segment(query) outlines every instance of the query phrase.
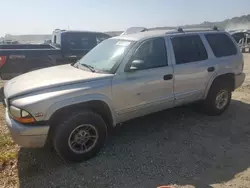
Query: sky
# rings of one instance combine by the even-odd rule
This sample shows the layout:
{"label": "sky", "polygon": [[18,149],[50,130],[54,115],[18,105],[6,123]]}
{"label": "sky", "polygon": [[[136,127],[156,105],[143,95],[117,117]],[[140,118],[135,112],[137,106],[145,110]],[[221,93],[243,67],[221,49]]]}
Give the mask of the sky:
{"label": "sky", "polygon": [[7,33],[10,34],[51,34],[54,29],[58,28],[63,29],[101,31],[120,31],[133,26],[153,27],[160,26],[176,26],[180,25],[200,23],[204,21],[220,21],[229,18],[246,14],[250,14],[250,0],[164,0],[0,0],[0,25],[0,37]]}

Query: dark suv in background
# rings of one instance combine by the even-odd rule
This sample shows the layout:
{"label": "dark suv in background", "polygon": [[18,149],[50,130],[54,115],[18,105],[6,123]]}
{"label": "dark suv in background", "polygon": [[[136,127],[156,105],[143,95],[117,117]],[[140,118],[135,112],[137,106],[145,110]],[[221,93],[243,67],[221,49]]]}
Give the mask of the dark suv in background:
{"label": "dark suv in background", "polygon": [[50,44],[13,44],[5,45],[7,44],[0,45],[0,75],[2,79],[6,80],[30,71],[52,66],[57,65],[71,63],[75,62],[86,54],[99,43],[104,40],[110,38],[110,36],[104,33],[99,32],[85,31],[76,31],[60,30],[58,29],[53,32],[51,42]]}

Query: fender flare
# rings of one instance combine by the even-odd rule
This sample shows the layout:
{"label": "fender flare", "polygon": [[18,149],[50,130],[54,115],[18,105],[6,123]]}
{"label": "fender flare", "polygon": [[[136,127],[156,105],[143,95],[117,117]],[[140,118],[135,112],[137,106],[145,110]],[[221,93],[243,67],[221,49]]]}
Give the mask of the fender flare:
{"label": "fender flare", "polygon": [[231,72],[222,72],[218,74],[216,73],[217,74],[213,74],[213,75],[208,82],[208,83],[205,90],[204,94],[203,99],[207,99],[206,98],[211,87],[215,79],[219,77],[220,76],[222,76],[228,74],[235,74]]}
{"label": "fender flare", "polygon": [[107,96],[100,94],[86,94],[86,95],[70,98],[63,100],[57,102],[51,105],[50,106],[46,112],[45,116],[45,120],[49,120],[55,112],[65,107],[70,106],[76,104],[93,101],[101,101],[105,103],[109,108],[112,116],[113,122],[113,126],[117,125],[116,124],[116,119],[117,119],[115,111],[113,107],[111,99],[110,100]]}

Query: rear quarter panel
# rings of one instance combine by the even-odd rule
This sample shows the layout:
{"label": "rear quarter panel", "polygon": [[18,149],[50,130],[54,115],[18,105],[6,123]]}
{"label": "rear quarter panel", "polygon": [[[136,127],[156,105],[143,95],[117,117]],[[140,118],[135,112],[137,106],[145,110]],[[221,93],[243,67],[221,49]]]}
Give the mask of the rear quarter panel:
{"label": "rear quarter panel", "polygon": [[231,73],[235,75],[240,74],[243,70],[244,63],[244,59],[242,54],[236,42],[233,38],[232,36],[227,33],[225,33],[232,41],[236,47],[237,49],[237,54],[229,56],[223,57],[215,57],[210,46],[206,40],[204,36],[203,40],[205,44],[206,42],[206,47],[208,50],[210,57],[211,66],[212,65],[214,66],[216,71],[208,81],[204,95],[204,99],[205,99],[212,84],[216,77],[229,73]]}

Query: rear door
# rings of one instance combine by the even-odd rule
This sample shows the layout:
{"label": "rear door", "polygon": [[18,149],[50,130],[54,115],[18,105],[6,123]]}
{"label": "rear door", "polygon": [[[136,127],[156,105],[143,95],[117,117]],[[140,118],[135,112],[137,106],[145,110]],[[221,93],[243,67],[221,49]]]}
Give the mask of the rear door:
{"label": "rear door", "polygon": [[208,59],[208,54],[200,35],[196,34],[188,34],[186,35],[180,35],[174,36],[170,38],[172,44],[172,48],[174,56],[173,55],[174,73],[174,91],[176,102],[175,100],[176,105],[179,105],[201,99],[203,97],[206,86],[211,77],[214,73],[215,69],[211,63]]}
{"label": "rear door", "polygon": [[232,37],[225,33],[208,33],[210,34],[205,34],[205,37],[210,47],[213,54],[214,58],[213,58],[217,65],[216,69],[216,73],[219,74],[229,73],[233,73],[237,74],[242,72],[243,66],[243,58],[242,53],[241,53],[239,48],[237,48],[237,44],[233,41]]}

